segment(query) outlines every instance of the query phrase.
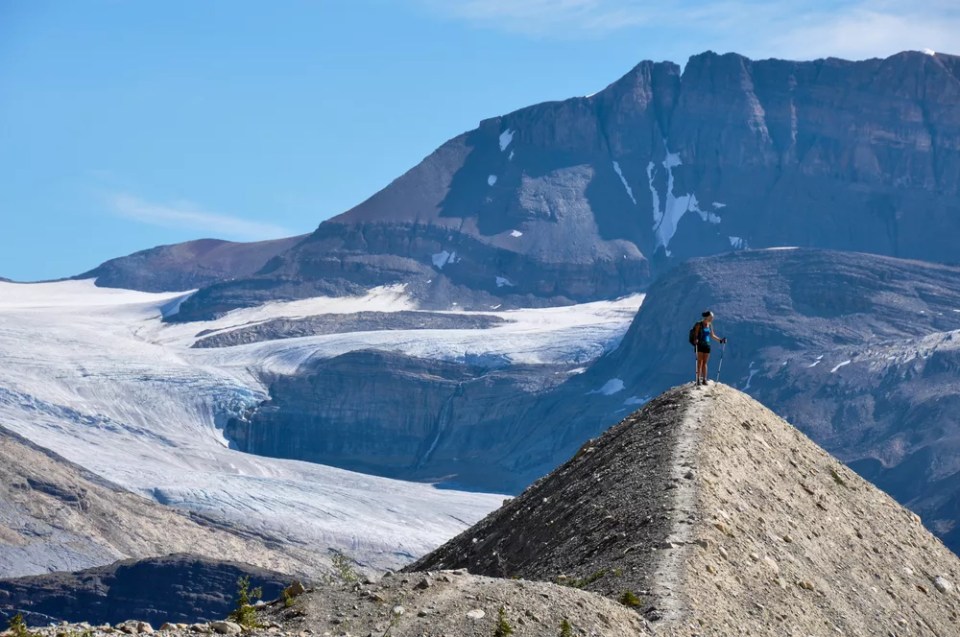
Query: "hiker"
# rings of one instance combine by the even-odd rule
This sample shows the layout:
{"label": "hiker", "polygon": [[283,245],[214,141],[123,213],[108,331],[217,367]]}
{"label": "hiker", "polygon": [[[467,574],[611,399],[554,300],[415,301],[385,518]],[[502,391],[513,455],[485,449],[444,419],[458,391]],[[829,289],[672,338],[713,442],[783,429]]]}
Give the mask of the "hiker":
{"label": "hiker", "polygon": [[713,329],[712,324],[715,315],[709,310],[702,313],[702,318],[694,327],[695,332],[694,339],[697,359],[696,374],[696,386],[706,385],[708,376],[707,367],[711,349],[711,343],[715,340],[725,345],[726,339],[719,336]]}

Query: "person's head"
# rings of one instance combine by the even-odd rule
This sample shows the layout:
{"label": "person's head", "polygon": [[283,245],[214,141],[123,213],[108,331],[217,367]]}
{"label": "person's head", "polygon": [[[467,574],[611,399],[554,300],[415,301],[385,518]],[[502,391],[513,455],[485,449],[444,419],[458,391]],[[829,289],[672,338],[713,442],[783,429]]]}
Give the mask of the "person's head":
{"label": "person's head", "polygon": [[708,310],[709,311],[704,311],[702,314],[702,318],[703,322],[707,324],[711,323],[714,317],[714,316],[713,312]]}

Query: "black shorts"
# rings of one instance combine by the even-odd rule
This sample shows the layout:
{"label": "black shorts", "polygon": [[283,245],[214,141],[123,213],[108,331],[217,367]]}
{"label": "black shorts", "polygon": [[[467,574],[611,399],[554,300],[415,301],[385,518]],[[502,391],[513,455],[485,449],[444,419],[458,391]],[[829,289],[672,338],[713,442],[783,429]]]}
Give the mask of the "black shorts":
{"label": "black shorts", "polygon": [[711,352],[711,345],[704,343],[702,343],[697,345],[696,349],[697,353],[701,353],[710,354]]}

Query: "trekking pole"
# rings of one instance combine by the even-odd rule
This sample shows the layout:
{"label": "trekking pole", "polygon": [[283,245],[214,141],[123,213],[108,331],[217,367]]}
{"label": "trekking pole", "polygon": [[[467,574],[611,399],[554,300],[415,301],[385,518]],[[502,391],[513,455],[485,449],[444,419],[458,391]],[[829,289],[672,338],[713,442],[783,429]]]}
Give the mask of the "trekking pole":
{"label": "trekking pole", "polygon": [[722,369],[723,356],[724,356],[726,341],[724,340],[722,344],[720,362],[719,360],[716,382],[719,383],[720,377],[720,373]]}
{"label": "trekking pole", "polygon": [[699,363],[697,346],[696,341],[693,346],[694,351],[695,355],[695,385],[699,385]]}

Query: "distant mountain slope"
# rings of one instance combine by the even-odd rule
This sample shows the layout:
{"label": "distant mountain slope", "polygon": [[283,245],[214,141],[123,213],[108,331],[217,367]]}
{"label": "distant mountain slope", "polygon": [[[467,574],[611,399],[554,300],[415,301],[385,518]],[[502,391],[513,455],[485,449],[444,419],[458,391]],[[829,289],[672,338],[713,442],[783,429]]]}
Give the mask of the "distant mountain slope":
{"label": "distant mountain slope", "polygon": [[72,278],[80,279],[95,278],[98,286],[131,289],[153,292],[182,291],[210,285],[222,281],[250,276],[260,269],[270,259],[293,246],[307,235],[281,239],[247,243],[241,243],[212,239],[203,239],[176,244],[160,246],[110,260],[91,270]]}
{"label": "distant mountain slope", "polygon": [[0,578],[83,569],[130,557],[143,558],[175,552],[193,552],[213,558],[241,561],[291,573],[317,570],[316,565],[306,564],[278,549],[269,547],[264,540],[158,504],[124,490],[5,429],[0,426]]}
{"label": "distant mountain slope", "polygon": [[[707,306],[717,312],[719,333],[732,338],[723,360],[723,378],[781,410],[814,439],[920,513],[949,545],[959,550],[957,511],[960,422],[952,405],[960,394],[956,372],[960,366],[960,267],[858,253],[797,249],[747,251],[695,260],[671,270],[649,288],[648,297],[618,347],[588,368],[559,373],[563,366],[542,368],[543,382],[533,384],[529,369],[511,368],[506,357],[484,359],[477,355],[460,365],[380,352],[357,352],[335,358],[310,360],[293,374],[275,377],[270,387],[270,399],[227,428],[241,448],[256,453],[304,459],[396,477],[425,480],[444,478],[475,489],[516,492],[548,471],[604,425],[669,386],[692,378],[694,358],[686,339],[687,331]],[[719,349],[712,358],[711,373],[715,378],[720,361]]]}
{"label": "distant mountain slope", "polygon": [[124,560],[107,566],[88,569],[74,573],[55,573],[0,581],[0,619],[6,620],[21,612],[29,625],[41,625],[62,621],[85,621],[95,625],[116,624],[132,618],[149,622],[158,629],[164,622],[181,622],[190,623],[223,619],[234,609],[238,577],[249,576],[251,588],[262,587],[265,599],[278,599],[283,588],[291,583],[290,576],[235,562],[229,562],[182,554],[136,560]]}
{"label": "distant mountain slope", "polygon": [[621,600],[628,590],[659,635],[757,635],[886,634],[897,625],[904,629],[896,634],[952,635],[960,619],[960,560],[923,528],[918,518],[852,472],[772,412],[740,392],[720,384],[697,390],[689,384],[665,393],[594,440],[587,442],[571,460],[453,540],[409,567],[407,571],[465,568],[475,574],[563,583]]}
{"label": "distant mountain slope", "polygon": [[881,60],[753,61],[735,54],[707,53],[691,57],[684,70],[672,62],[643,62],[595,96],[541,104],[481,122],[478,128],[448,141],[419,164],[359,206],[322,224],[310,237],[270,261],[255,277],[210,286],[187,301],[174,321],[206,318],[232,308],[323,293],[352,294],[374,285],[402,282],[428,307],[552,304],[607,298],[644,289],[654,276],[684,259],[747,247],[798,245],[947,261],[955,259],[954,237],[960,233],[960,57],[907,52]]}

